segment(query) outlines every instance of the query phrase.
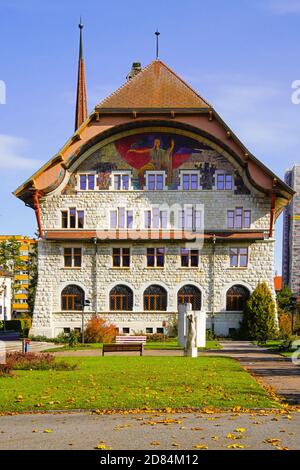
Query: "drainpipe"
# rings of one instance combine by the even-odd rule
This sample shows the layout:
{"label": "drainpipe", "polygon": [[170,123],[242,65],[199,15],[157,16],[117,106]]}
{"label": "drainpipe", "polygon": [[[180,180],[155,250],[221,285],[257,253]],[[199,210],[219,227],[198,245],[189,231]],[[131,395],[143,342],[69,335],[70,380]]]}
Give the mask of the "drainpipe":
{"label": "drainpipe", "polygon": [[273,238],[273,229],[275,217],[275,208],[276,196],[273,192],[271,195],[271,200],[270,217],[270,221],[269,234],[269,238]]}
{"label": "drainpipe", "polygon": [[215,317],[215,260],[216,240],[216,235],[214,234],[212,238],[213,247],[212,258],[212,283],[211,302],[211,326],[212,332],[214,335],[215,327],[214,321]]}
{"label": "drainpipe", "polygon": [[95,313],[97,316],[98,310],[98,291],[97,284],[98,280],[97,271],[97,261],[98,249],[97,238],[96,236],[93,240],[95,248],[95,254],[94,271],[95,271],[94,275],[95,283],[94,287],[95,301]]}
{"label": "drainpipe", "polygon": [[35,190],[33,196],[33,201],[36,218],[38,227],[38,234],[39,238],[42,238],[43,233],[42,230],[41,219],[40,215],[39,196],[39,191],[37,190]]}

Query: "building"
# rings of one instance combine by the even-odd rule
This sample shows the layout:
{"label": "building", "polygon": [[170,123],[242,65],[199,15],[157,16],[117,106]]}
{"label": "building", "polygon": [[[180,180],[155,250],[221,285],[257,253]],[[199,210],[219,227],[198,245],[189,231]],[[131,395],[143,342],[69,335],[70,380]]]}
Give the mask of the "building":
{"label": "building", "polygon": [[12,276],[10,272],[0,271],[0,321],[7,320],[11,320],[11,315],[12,295]]}
{"label": "building", "polygon": [[274,280],[274,287],[276,294],[281,290],[282,290],[282,276],[275,275]]}
{"label": "building", "polygon": [[284,212],[283,231],[283,255],[282,262],[283,284],[289,286],[295,296],[300,296],[300,164],[296,164],[289,170],[285,172],[285,182],[295,191],[295,195],[289,205],[287,205]]}
{"label": "building", "polygon": [[80,49],[75,132],[55,156],[15,191],[15,195],[35,210],[39,231],[39,274],[32,332],[52,337],[63,331],[81,327],[81,313],[85,300],[91,301],[85,312],[86,319],[95,313],[116,324],[122,333],[147,332],[161,332],[163,325],[176,319],[178,302],[192,303],[193,309],[207,312],[207,326],[220,335],[228,335],[239,327],[245,302],[259,281],[266,281],[274,296],[274,222],[292,197],[293,191],[249,152],[206,100],[197,93],[162,61],[155,60],[142,70],[139,63],[134,63],[126,83],[96,106],[87,117],[83,55],[80,41]]}
{"label": "building", "polygon": [[23,262],[22,266],[17,269],[14,275],[14,285],[12,303],[12,316],[15,317],[28,314],[29,310],[28,301],[28,293],[29,281],[28,264],[29,256],[30,252],[35,244],[36,244],[36,240],[29,237],[18,235],[0,235],[0,243],[13,238],[20,243],[20,258]]}

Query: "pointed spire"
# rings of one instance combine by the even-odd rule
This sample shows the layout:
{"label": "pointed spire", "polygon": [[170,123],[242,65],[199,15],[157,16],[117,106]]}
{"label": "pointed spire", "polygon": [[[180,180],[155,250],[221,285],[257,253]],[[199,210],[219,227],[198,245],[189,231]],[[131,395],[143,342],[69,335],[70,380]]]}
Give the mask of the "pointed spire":
{"label": "pointed spire", "polygon": [[87,110],[87,100],[86,89],[85,68],[83,54],[83,50],[82,31],[84,26],[80,17],[80,22],[78,26],[80,30],[79,56],[78,67],[78,71],[77,94],[76,108],[75,121],[75,132],[87,118],[88,115]]}

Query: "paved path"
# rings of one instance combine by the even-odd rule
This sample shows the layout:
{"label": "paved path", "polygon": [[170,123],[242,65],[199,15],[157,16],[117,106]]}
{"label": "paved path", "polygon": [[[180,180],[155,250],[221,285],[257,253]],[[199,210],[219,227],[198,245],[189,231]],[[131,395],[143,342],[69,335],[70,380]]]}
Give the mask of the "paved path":
{"label": "paved path", "polygon": [[239,415],[234,413],[214,414],[161,414],[113,415],[97,415],[84,412],[80,413],[55,414],[54,413],[30,415],[0,416],[0,449],[42,449],[46,450],[61,449],[92,450],[98,445],[104,445],[113,449],[128,450],[144,449],[165,450],[170,449],[179,451],[183,449],[191,450],[196,446],[206,446],[210,449],[226,449],[232,445],[252,450],[257,449],[271,450],[284,448],[293,449],[300,449],[300,412],[289,415],[264,414],[256,413]]}
{"label": "paved path", "polygon": [[[290,358],[285,358],[277,354],[272,353],[266,348],[262,348],[246,341],[221,341],[222,349],[199,352],[199,356],[207,355],[210,356],[223,356],[235,358],[248,370],[267,385],[272,386],[275,390],[277,394],[290,404],[300,404],[300,367],[293,364]],[[100,356],[101,350],[78,350],[76,351],[67,351],[54,353],[57,357],[64,356]],[[183,356],[183,350],[144,350],[144,356]],[[113,355],[124,355],[124,353],[110,353]],[[134,355],[137,353],[126,353],[126,355]]]}
{"label": "paved path", "polygon": [[[57,348],[57,345],[53,343],[41,342],[32,341],[30,344],[30,352],[40,352],[46,349]],[[5,344],[5,348],[6,352],[22,351],[22,341],[17,339],[10,340],[5,340],[3,341],[0,336],[0,340],[4,342]],[[2,351],[2,346],[1,349]]]}

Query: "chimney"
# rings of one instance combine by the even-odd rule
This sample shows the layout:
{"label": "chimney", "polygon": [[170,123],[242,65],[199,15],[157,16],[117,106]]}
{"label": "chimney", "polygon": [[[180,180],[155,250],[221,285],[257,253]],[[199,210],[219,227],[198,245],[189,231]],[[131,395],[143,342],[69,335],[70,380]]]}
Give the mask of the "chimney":
{"label": "chimney", "polygon": [[127,81],[131,80],[135,76],[142,70],[141,63],[139,62],[133,62],[132,67],[130,71],[126,77]]}

